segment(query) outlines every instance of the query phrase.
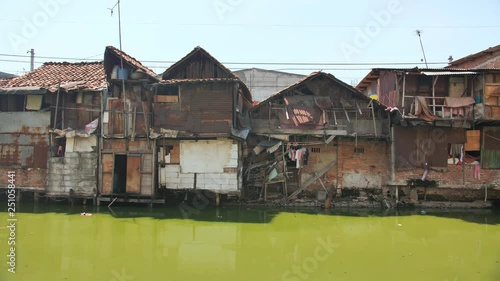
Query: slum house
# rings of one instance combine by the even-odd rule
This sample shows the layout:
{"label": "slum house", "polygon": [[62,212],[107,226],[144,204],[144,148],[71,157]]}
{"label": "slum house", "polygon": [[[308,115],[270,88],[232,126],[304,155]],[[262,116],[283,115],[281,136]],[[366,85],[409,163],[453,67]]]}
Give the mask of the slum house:
{"label": "slum house", "polygon": [[155,173],[154,168],[155,142],[150,138],[149,129],[152,125],[152,116],[151,112],[152,98],[151,85],[159,80],[154,72],[129,55],[111,46],[105,48],[104,63],[105,74],[109,85],[109,90],[103,101],[101,109],[103,117],[101,121],[102,132],[99,168],[99,191],[98,204],[102,201],[116,200],[120,202],[141,202],[150,204],[163,202],[163,200],[155,199]]}
{"label": "slum house", "polygon": [[223,194],[238,195],[241,189],[242,151],[249,129],[248,111],[252,104],[252,97],[247,87],[235,75],[201,47],[196,47],[193,51],[167,69],[162,76],[162,81],[155,85],[153,108],[154,117],[153,126],[158,153],[159,186],[171,190],[208,190],[218,195]]}
{"label": "slum house", "polygon": [[[486,183],[498,184],[500,177],[498,172],[500,147],[499,143],[500,133],[497,127],[500,110],[498,99],[500,95],[500,88],[498,84],[500,71],[484,69],[416,69],[374,69],[358,84],[357,89],[369,96],[378,96],[379,101],[390,107],[398,116],[392,120],[391,184],[406,186],[406,184],[429,187],[466,187],[471,188],[484,187]],[[447,198],[453,200],[456,192],[450,191]],[[443,196],[446,190],[442,190]]]}
{"label": "slum house", "polygon": [[[71,197],[95,198],[97,177],[96,177],[98,141],[95,132],[100,110],[101,96],[107,89],[102,62],[76,63],[61,63],[49,62],[26,74],[12,79],[0,87],[0,141],[1,153],[0,168],[6,175],[8,171],[16,171],[15,181],[17,189],[34,191],[52,197]],[[7,186],[6,178],[2,178],[2,186]]]}
{"label": "slum house", "polygon": [[496,45],[498,46],[491,47],[474,54],[472,54],[454,61],[450,62],[447,68],[462,69],[500,69],[500,45]]}
{"label": "slum house", "polygon": [[323,200],[327,192],[332,196],[336,192],[335,187],[340,190],[381,188],[387,180],[387,172],[388,164],[384,157],[388,150],[389,124],[384,107],[328,73],[315,72],[302,80],[280,91],[252,108],[251,113],[252,136],[249,140],[249,147],[252,151],[245,166],[246,193],[249,198],[260,198],[266,200],[272,188],[274,197],[292,199],[305,190],[306,194],[318,192],[318,199]]}

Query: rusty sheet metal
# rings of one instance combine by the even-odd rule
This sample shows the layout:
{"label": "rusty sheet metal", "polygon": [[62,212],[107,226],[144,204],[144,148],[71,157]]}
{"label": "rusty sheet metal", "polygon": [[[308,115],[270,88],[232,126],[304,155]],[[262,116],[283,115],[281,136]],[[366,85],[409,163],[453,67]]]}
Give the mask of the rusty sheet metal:
{"label": "rusty sheet metal", "polygon": [[208,136],[212,133],[219,136],[221,133],[230,135],[231,131],[233,116],[233,99],[236,94],[234,83],[223,82],[219,83],[192,83],[180,84],[180,103],[154,103],[154,129],[158,132],[162,129],[167,129],[192,132],[194,134],[203,134]]}
{"label": "rusty sheet metal", "polygon": [[48,127],[50,120],[50,113],[48,112],[41,114],[33,112],[8,112],[6,113],[0,113],[0,165],[5,167],[20,168],[46,168],[48,156]]}
{"label": "rusty sheet metal", "polygon": [[[315,129],[321,129],[325,127],[325,124],[327,124],[329,119],[326,113],[319,108],[316,104],[315,97],[313,96],[291,96],[287,97],[284,97],[285,104],[287,104],[288,119],[285,112],[280,112],[279,117],[280,117],[280,121],[284,128]],[[289,119],[292,120],[294,127],[289,127],[290,123]]]}
{"label": "rusty sheet metal", "polygon": [[481,159],[482,167],[486,169],[496,169],[500,168],[500,127],[483,127],[483,148],[481,152]]}
{"label": "rusty sheet metal", "polygon": [[464,144],[466,141],[465,130],[460,128],[422,127],[409,127],[393,126],[394,133],[395,157],[395,164],[397,169],[409,169],[417,167],[424,167],[426,162],[431,167],[447,167],[448,149],[448,144]]}

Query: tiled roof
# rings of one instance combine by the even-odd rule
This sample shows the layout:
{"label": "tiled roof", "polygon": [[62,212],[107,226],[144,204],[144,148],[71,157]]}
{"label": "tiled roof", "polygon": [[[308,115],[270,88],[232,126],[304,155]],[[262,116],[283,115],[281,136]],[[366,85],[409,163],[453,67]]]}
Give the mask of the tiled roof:
{"label": "tiled roof", "polygon": [[60,63],[56,62],[47,62],[40,67],[21,76],[8,80],[8,82],[0,87],[6,88],[19,87],[35,86],[47,89],[52,92],[57,91],[59,85],[67,91],[79,89],[90,90],[99,90],[107,86],[106,78],[102,62],[88,62],[74,63],[64,62]]}
{"label": "tiled roof", "polygon": [[106,52],[108,51],[114,53],[118,58],[121,55],[124,61],[134,67],[143,71],[153,78],[157,78],[155,77],[159,76],[150,69],[145,66],[135,58],[122,51],[121,51],[113,46],[107,46],[106,48]]}
{"label": "tiled roof", "polygon": [[0,87],[2,87],[8,83],[11,79],[0,79]]}

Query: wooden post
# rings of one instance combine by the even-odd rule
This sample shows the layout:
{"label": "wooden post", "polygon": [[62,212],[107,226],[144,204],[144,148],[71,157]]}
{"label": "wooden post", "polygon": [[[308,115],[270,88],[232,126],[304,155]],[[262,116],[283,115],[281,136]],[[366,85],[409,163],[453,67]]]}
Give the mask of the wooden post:
{"label": "wooden post", "polygon": [[[433,110],[433,114],[436,115],[436,111],[435,96],[435,86],[437,82],[439,76],[436,75],[433,80],[432,91],[432,98]],[[443,118],[444,116],[444,111],[443,113]]]}
{"label": "wooden post", "polygon": [[56,97],[56,105],[54,119],[53,129],[56,129],[57,121],[58,107],[59,103],[60,87],[60,82],[59,84]]}
{"label": "wooden post", "polygon": [[216,206],[219,207],[220,207],[220,194],[218,193],[216,193]]}
{"label": "wooden post", "polygon": [[402,111],[404,117],[405,115],[405,99],[406,83],[406,73],[403,73],[403,83],[402,100]]}

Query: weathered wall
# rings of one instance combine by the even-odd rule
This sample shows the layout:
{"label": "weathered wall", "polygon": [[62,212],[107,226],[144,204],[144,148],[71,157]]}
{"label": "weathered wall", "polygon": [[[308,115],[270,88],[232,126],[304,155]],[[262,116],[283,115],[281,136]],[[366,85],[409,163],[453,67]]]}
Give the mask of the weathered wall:
{"label": "weathered wall", "polygon": [[64,157],[55,157],[49,158],[49,169],[47,179],[47,194],[54,195],[69,195],[71,189],[73,189],[75,195],[92,195],[96,189],[97,185],[96,169],[97,169],[98,154],[94,152],[66,152]]}
{"label": "weathered wall", "polygon": [[340,138],[338,141],[338,167],[339,171],[338,184],[337,188],[380,188],[387,183],[390,177],[390,164],[389,159],[390,151],[390,147],[389,143],[383,140],[367,139],[358,138],[356,147],[356,139],[348,138]]}
{"label": "weathered wall", "polygon": [[[465,165],[465,167],[461,165],[449,165],[445,171],[440,171],[430,170],[426,178],[428,180],[433,180],[438,181],[439,187],[460,188],[480,188],[484,186],[484,184],[491,184],[496,186],[500,186],[500,170],[496,169],[480,169],[480,179],[474,179],[474,165]],[[399,171],[395,171],[395,180],[394,184],[399,185],[406,185],[406,181],[409,179],[420,179],[424,173],[424,169],[419,168],[411,170]]]}
{"label": "weathered wall", "polygon": [[180,141],[180,164],[167,164],[159,168],[160,178],[160,185],[170,189],[198,189],[209,190],[219,193],[226,193],[239,191],[241,183],[238,176],[239,162],[239,144],[227,139],[215,140]]}
{"label": "weathered wall", "polygon": [[[325,164],[333,160],[337,159],[337,164],[326,173],[326,177],[322,177],[323,183],[327,186],[333,185],[339,188],[381,188],[388,183],[390,176],[390,144],[384,140],[366,139],[358,138],[357,145],[357,152],[355,152],[356,144],[355,140],[351,138],[341,138],[328,145],[310,146],[309,165],[303,167],[303,180],[311,176],[311,174],[325,166]],[[318,180],[307,189],[312,190],[324,190]],[[319,153],[310,152],[312,147],[321,148]]]}
{"label": "weathered wall", "polygon": [[229,136],[233,125],[234,101],[236,94],[238,83],[233,81],[226,82],[196,83],[186,83],[178,84],[180,88],[179,102],[156,102],[153,107],[155,132],[160,133],[164,130],[172,130],[181,131],[185,134],[197,136]]}
{"label": "weathered wall", "polygon": [[[16,171],[16,188],[23,189],[36,189],[43,190],[45,186],[45,179],[47,171],[47,164],[49,140],[48,132],[50,121],[50,112],[0,112],[0,172],[6,176],[8,171]],[[0,177],[0,186],[8,186],[8,177]]]}

